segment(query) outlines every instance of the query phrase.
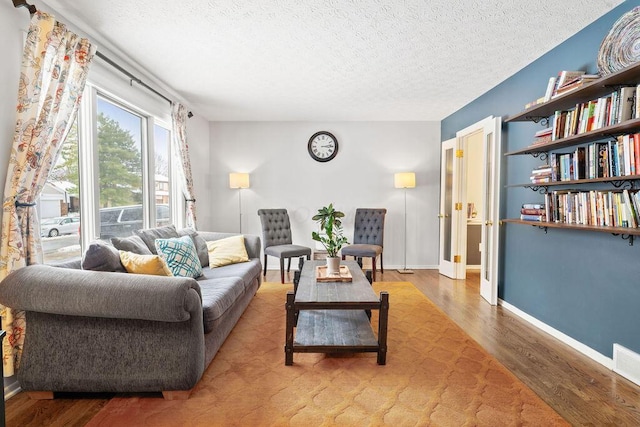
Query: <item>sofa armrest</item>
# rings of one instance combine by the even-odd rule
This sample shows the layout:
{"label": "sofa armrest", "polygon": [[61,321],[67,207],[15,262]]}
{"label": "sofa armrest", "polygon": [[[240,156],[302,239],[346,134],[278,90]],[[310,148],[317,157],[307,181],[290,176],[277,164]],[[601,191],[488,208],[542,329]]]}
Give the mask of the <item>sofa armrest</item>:
{"label": "sofa armrest", "polygon": [[8,307],[22,310],[64,315],[128,319],[135,319],[170,322],[182,322],[190,319],[194,312],[202,311],[200,287],[194,279],[187,278],[104,272],[58,268],[46,265],[31,265],[12,272],[0,284],[0,303]]}
{"label": "sofa armrest", "polygon": [[[249,258],[260,258],[261,250],[261,241],[259,236],[255,235],[247,234],[243,234],[246,248]],[[238,233],[209,232],[206,231],[198,231],[198,235],[199,235],[207,241],[219,240],[223,238],[230,237],[238,235]]]}

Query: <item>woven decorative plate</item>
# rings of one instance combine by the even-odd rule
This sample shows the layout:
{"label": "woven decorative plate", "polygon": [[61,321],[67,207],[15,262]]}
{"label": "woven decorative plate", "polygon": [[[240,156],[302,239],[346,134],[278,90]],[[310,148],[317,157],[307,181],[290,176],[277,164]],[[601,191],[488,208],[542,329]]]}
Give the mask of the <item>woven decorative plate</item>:
{"label": "woven decorative plate", "polygon": [[608,34],[603,41],[600,48],[597,60],[598,69],[603,76],[620,70],[636,62],[640,61],[640,5],[625,14],[616,21]]}

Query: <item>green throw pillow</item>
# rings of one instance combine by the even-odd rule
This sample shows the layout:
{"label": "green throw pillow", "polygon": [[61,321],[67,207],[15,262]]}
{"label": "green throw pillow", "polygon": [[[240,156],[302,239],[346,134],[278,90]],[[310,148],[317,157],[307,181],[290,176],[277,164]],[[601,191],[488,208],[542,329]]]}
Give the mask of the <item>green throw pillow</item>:
{"label": "green throw pillow", "polygon": [[202,267],[196,249],[194,242],[190,236],[183,236],[181,237],[155,240],[155,245],[158,255],[163,258],[174,276],[189,277],[196,278],[202,275]]}

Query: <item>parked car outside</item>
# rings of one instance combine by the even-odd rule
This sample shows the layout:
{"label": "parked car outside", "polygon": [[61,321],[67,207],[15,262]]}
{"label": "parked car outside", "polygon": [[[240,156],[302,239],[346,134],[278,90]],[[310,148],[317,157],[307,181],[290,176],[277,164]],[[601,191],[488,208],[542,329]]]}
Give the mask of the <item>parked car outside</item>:
{"label": "parked car outside", "polygon": [[[107,240],[113,237],[124,237],[132,235],[134,231],[143,228],[143,209],[142,205],[132,205],[128,206],[114,207],[100,209],[100,239]],[[158,227],[171,224],[169,205],[156,205],[156,221]]]}
{"label": "parked car outside", "polygon": [[40,233],[42,237],[54,237],[65,234],[73,234],[78,233],[80,225],[80,219],[79,215],[74,217],[56,217],[43,220],[40,225]]}

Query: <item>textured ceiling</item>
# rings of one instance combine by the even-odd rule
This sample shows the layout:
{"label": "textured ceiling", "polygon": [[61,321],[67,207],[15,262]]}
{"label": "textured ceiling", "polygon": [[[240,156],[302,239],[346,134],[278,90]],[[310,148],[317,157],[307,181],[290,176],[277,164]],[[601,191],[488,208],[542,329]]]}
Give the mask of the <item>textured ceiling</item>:
{"label": "textured ceiling", "polygon": [[128,0],[93,1],[69,0],[45,0],[48,6],[102,42],[125,53],[177,92],[194,111],[210,120],[318,121],[441,120],[519,70],[622,2],[618,0],[565,0],[561,2],[536,0],[228,0],[210,1]]}

